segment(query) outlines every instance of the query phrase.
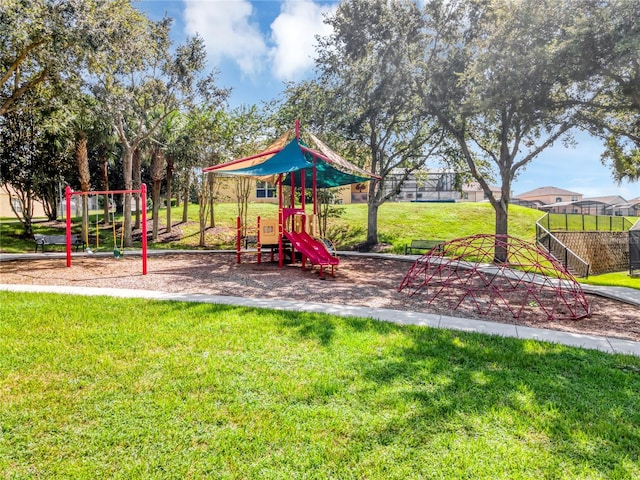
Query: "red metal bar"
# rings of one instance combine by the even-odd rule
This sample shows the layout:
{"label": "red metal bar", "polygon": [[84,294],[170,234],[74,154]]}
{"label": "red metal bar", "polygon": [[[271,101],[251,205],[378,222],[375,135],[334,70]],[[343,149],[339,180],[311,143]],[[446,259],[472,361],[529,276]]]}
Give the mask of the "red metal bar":
{"label": "red metal bar", "polygon": [[313,202],[313,215],[316,216],[318,208],[317,189],[317,160],[315,156],[313,156],[312,184]]}
{"label": "red metal bar", "polygon": [[237,218],[237,234],[236,243],[237,259],[237,263],[240,264],[241,262],[241,219],[239,215]]}
{"label": "red metal bar", "polygon": [[147,276],[147,189],[146,184],[141,184],[141,196],[142,204],[141,206],[142,214],[142,274]]}
{"label": "red metal bar", "polygon": [[129,194],[141,193],[143,189],[137,190],[118,190],[96,191],[70,191],[70,187],[66,187],[69,188],[71,196],[80,195],[95,195],[118,194]]}
{"label": "red metal bar", "polygon": [[291,208],[295,208],[295,172],[292,172],[290,175],[291,180],[290,184],[291,182],[290,188],[291,186],[290,206]]}
{"label": "red metal bar", "polygon": [[[295,210],[295,172],[291,172],[291,208]],[[295,264],[295,248],[292,241],[291,244],[291,264]],[[295,231],[295,217],[291,216],[290,231]]]}
{"label": "red metal bar", "polygon": [[305,211],[306,201],[305,197],[306,193],[305,189],[306,179],[306,169],[302,169],[301,172],[301,208]]}
{"label": "red metal bar", "polygon": [[283,213],[283,186],[282,181],[283,177],[282,174],[279,174],[277,183],[278,183],[278,235],[279,261],[279,268],[283,268],[283,220],[284,222]]}
{"label": "red metal bar", "polygon": [[71,267],[71,202],[70,204],[71,196],[71,188],[67,185],[65,189],[66,209],[66,263],[67,267]]}
{"label": "red metal bar", "polygon": [[299,141],[300,135],[300,124],[299,119],[296,119],[295,122],[295,129],[296,139],[298,139]]}
{"label": "red metal bar", "polygon": [[259,215],[257,218],[257,263],[260,264],[261,262],[261,218]]}

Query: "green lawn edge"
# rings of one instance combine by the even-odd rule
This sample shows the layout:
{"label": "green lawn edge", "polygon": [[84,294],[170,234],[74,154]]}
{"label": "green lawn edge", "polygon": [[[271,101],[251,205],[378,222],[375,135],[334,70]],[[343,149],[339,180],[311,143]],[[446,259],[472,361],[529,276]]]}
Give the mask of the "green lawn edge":
{"label": "green lawn edge", "polygon": [[43,294],[0,292],[0,468],[3,478],[319,478],[405,479],[410,478],[638,478],[640,474],[640,359],[540,342],[384,323],[366,319],[204,304]]}

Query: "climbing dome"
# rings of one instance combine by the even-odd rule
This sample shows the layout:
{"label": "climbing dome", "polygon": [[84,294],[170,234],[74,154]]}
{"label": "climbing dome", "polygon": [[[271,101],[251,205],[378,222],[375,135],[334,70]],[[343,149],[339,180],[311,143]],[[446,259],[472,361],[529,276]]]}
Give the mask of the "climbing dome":
{"label": "climbing dome", "polygon": [[[480,315],[488,315],[491,309],[508,309],[515,319],[530,311],[539,312],[541,317],[548,320],[559,319],[579,319],[590,315],[589,305],[580,285],[569,271],[547,252],[528,242],[506,235],[488,235],[482,234],[452,240],[432,249],[417,259],[405,276],[398,290],[407,292],[410,296],[421,294],[429,304],[436,302],[453,310],[470,303]],[[506,252],[507,261],[503,263],[494,262],[495,252]]]}

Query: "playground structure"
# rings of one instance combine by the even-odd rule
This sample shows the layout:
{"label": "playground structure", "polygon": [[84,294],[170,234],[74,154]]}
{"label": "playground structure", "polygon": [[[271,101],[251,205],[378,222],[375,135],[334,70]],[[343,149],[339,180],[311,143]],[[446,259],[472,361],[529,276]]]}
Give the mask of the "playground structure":
{"label": "playground structure", "polygon": [[[519,318],[526,309],[538,309],[550,320],[561,318],[574,319],[584,318],[590,314],[590,307],[579,283],[556,259],[534,244],[506,235],[491,235],[481,234],[449,241],[419,257],[407,273],[398,289],[411,295],[422,294],[429,304],[438,300],[454,311],[467,300],[480,315],[487,315],[492,308],[507,308],[514,318]],[[493,260],[496,247],[508,252],[507,263],[494,264]]]}
{"label": "playground structure", "polygon": [[[73,191],[68,185],[65,190],[66,214],[66,266],[71,268],[71,249],[72,245],[71,222],[71,197],[76,196],[100,195],[135,194],[140,194],[142,207],[141,212],[141,225],[142,233],[141,237],[142,255],[142,274],[147,275],[147,222],[146,201],[146,185],[142,184],[140,190],[117,190],[95,191]],[[114,242],[114,257],[119,258],[123,253],[123,247],[117,248],[117,239],[115,229],[115,222],[112,223]],[[96,234],[96,246],[99,241],[99,234]],[[124,227],[121,235],[124,233]]]}
{"label": "playground structure", "polygon": [[[295,136],[291,138],[292,132],[288,131],[265,150],[252,156],[205,168],[203,172],[215,172],[221,175],[254,177],[275,185],[278,192],[278,218],[258,219],[257,242],[258,262],[261,262],[262,248],[269,247],[273,258],[273,252],[277,248],[279,268],[283,267],[285,255],[289,254],[292,263],[296,262],[296,251],[301,255],[302,268],[306,268],[306,263],[319,266],[321,277],[325,267],[331,267],[332,275],[340,260],[323,239],[318,238],[318,188],[328,188],[366,182],[377,176],[352,164],[339,156],[312,134],[308,134],[317,149],[311,148],[301,140],[299,122],[295,123]],[[237,263],[241,262],[241,225],[238,219],[237,252]],[[306,193],[310,189],[314,209],[312,215],[306,213]],[[290,187],[290,197],[286,207],[283,188]],[[300,194],[300,205],[296,206],[296,194],[297,188]]]}

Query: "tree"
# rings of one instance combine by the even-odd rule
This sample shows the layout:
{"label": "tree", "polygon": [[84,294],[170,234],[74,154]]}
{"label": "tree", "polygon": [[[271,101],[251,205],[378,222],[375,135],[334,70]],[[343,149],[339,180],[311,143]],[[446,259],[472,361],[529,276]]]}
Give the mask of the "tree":
{"label": "tree", "polygon": [[[24,104],[0,117],[0,178],[5,188],[12,187],[18,197],[21,208],[14,208],[15,215],[22,223],[24,235],[31,235],[32,231],[33,205],[35,200],[57,190],[61,175],[67,172],[68,154],[71,150],[70,136],[60,135],[59,125],[63,121],[60,110],[49,96],[49,91],[40,85],[30,91],[19,101]],[[55,205],[51,214],[55,219]]]}
{"label": "tree", "polygon": [[380,177],[369,181],[367,243],[370,247],[378,241],[377,210],[396,193],[385,188],[389,175],[399,169],[402,173],[399,186],[414,172],[423,167],[429,159],[436,158],[445,146],[446,138],[440,126],[420,114],[415,91],[411,88],[417,67],[419,45],[414,40],[420,33],[423,27],[422,17],[416,4],[410,1],[362,0],[348,0],[341,3],[334,16],[326,20],[333,28],[333,34],[321,40],[317,65],[320,75],[319,81],[327,98],[324,106],[329,109],[329,115],[317,109],[333,125],[333,129],[353,143],[356,152],[366,156],[363,166]]}
{"label": "tree", "polygon": [[[425,6],[425,27],[418,36],[424,55],[420,76],[416,85],[426,115],[436,117],[441,125],[455,140],[468,169],[479,184],[496,212],[496,235],[506,235],[508,231],[508,209],[513,178],[541,152],[566,134],[576,123],[576,109],[568,106],[566,93],[571,82],[570,73],[563,65],[567,51],[562,48],[568,14],[563,10],[567,5],[551,1],[525,0],[516,2],[459,0],[455,1],[433,0]],[[492,175],[496,175],[501,187],[500,196],[494,195],[489,185]],[[507,252],[497,246],[495,254],[496,262],[507,261]]]}
{"label": "tree", "polygon": [[[90,176],[87,146],[87,133],[80,129],[75,144],[75,154],[79,175],[81,190],[83,192],[88,192],[90,189]],[[88,237],[89,226],[88,211],[88,199],[87,195],[82,195],[82,232],[83,238],[87,245],[89,244]]]}
{"label": "tree", "polygon": [[0,10],[0,116],[15,109],[19,100],[26,94],[40,85],[55,85],[61,88],[76,88],[81,82],[82,73],[87,65],[100,61],[101,52],[108,44],[103,42],[105,33],[118,18],[127,20],[132,9],[128,0],[116,0],[109,2],[97,2],[93,0],[3,0]]}
{"label": "tree", "polygon": [[[267,122],[263,113],[255,106],[244,105],[229,112],[225,117],[224,125],[220,133],[220,145],[221,157],[226,161],[245,157],[255,153],[266,146],[267,138],[264,131],[264,126]],[[256,185],[255,178],[238,176],[234,180],[234,191],[238,215],[241,219],[242,229],[241,235],[246,237],[248,222],[248,201],[251,191]]]}
{"label": "tree", "polygon": [[[76,104],[83,95],[83,75],[89,66],[99,60],[105,44],[98,41],[110,27],[111,22],[130,7],[129,1],[98,2],[91,0],[4,0],[0,12],[0,102],[0,117],[25,108],[33,109],[35,98],[45,94],[52,105],[40,101],[37,107],[50,111],[52,107],[68,110],[66,116],[76,117]],[[63,116],[58,116],[58,125],[50,122],[46,132],[53,144],[42,147],[48,150],[49,158],[43,158],[45,170],[47,164],[59,166],[58,162],[51,162],[57,144],[65,143],[70,133],[68,119]],[[46,182],[38,179],[40,193],[50,219],[55,216],[61,173],[67,169],[62,167]],[[63,179],[69,183],[73,183],[75,175]],[[68,165],[73,164],[73,155],[66,158]],[[91,148],[87,138],[87,148]]]}
{"label": "tree", "polygon": [[[54,75],[57,59],[68,50],[64,47],[72,41],[74,29],[70,27],[69,18],[63,14],[64,6],[62,2],[30,1],[6,0],[0,10],[0,116],[16,108],[15,103],[32,89]],[[62,47],[62,52],[56,52],[56,46]]]}
{"label": "tree", "polygon": [[[624,180],[635,181],[640,180],[640,22],[640,3],[623,0],[607,2],[598,2],[594,0],[580,0],[573,19],[573,34],[567,41],[577,84],[575,102],[584,107],[581,116],[583,124],[590,132],[604,139],[606,148],[602,161],[611,163],[614,179],[619,182]],[[598,93],[593,100],[588,100],[588,94],[594,91]]]}
{"label": "tree", "polygon": [[[130,190],[133,185],[133,156],[135,151],[154,134],[165,119],[173,112],[192,104],[197,97],[208,98],[218,95],[220,91],[215,86],[215,77],[213,73],[203,78],[198,76],[204,68],[206,55],[202,39],[198,37],[189,38],[185,44],[178,46],[172,54],[169,33],[171,21],[166,18],[158,22],[150,22],[132,7],[128,15],[111,22],[111,28],[102,40],[112,46],[103,58],[93,64],[93,73],[99,78],[93,92],[110,111],[113,124],[123,148],[123,164],[125,188]],[[131,246],[131,195],[125,195],[124,245]]]}
{"label": "tree", "polygon": [[164,175],[165,163],[164,154],[159,145],[155,144],[152,148],[151,153],[151,169],[152,189],[151,193],[152,201],[152,217],[153,221],[152,236],[152,241],[156,242],[158,238],[160,197],[161,189],[161,183]]}

